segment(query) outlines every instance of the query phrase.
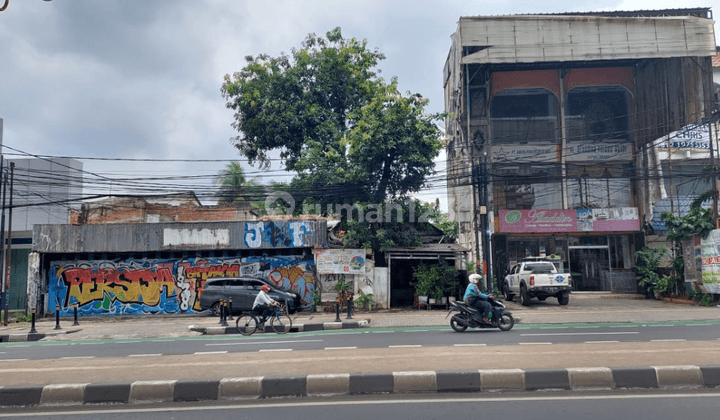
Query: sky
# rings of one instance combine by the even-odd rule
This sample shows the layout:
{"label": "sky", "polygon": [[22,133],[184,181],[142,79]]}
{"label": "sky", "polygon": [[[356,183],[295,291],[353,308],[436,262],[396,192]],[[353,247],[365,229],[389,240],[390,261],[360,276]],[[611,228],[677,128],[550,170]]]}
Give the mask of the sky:
{"label": "sky", "polygon": [[[265,53],[274,56],[298,47],[309,32],[321,35],[339,25],[345,38],[366,39],[370,48],[376,48],[387,56],[378,66],[384,79],[398,78],[400,91],[418,93],[429,100],[428,112],[443,112],[442,70],[459,17],[468,16],[618,10],[651,10],[667,8],[711,7],[714,12],[720,11],[720,0],[691,1],[647,0],[606,1],[562,0],[552,2],[459,0],[315,0],[311,1],[273,0],[258,1],[242,0],[11,0],[0,16],[0,113],[4,125],[2,153],[9,159],[22,156],[73,157],[83,162],[86,182],[85,194],[170,192],[194,189],[207,205],[213,178],[232,160],[246,162],[229,140],[239,134],[232,128],[233,114],[219,92],[224,76],[243,69],[245,56]],[[438,199],[446,210],[444,155],[437,158],[437,174],[418,197],[428,202]],[[267,172],[245,165],[247,175],[265,183],[288,179],[278,163]],[[128,180],[158,184],[162,187],[128,189]],[[98,183],[100,177],[111,182]]]}

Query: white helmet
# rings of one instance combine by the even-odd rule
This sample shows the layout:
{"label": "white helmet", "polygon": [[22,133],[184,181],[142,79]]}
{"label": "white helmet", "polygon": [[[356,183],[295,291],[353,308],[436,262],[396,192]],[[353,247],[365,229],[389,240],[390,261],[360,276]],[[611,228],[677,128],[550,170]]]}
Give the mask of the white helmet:
{"label": "white helmet", "polygon": [[471,274],[469,277],[469,281],[474,284],[478,284],[482,278],[481,275],[477,274]]}

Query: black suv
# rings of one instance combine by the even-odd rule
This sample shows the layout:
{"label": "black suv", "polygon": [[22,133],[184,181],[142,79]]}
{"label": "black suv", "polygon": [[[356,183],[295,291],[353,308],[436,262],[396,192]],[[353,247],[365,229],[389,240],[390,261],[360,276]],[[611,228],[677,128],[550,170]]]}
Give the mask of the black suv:
{"label": "black suv", "polygon": [[288,310],[291,314],[296,312],[310,309],[309,305],[303,306],[300,296],[296,293],[288,290],[281,289],[266,280],[252,277],[246,277],[244,278],[219,278],[207,280],[203,287],[203,292],[200,297],[199,302],[201,310],[210,309],[213,315],[219,315],[220,311],[220,301],[232,298],[232,307],[230,308],[233,313],[240,312],[248,312],[252,310],[252,306],[257,295],[263,285],[268,285],[271,289],[269,293],[270,297],[277,301],[286,303]]}

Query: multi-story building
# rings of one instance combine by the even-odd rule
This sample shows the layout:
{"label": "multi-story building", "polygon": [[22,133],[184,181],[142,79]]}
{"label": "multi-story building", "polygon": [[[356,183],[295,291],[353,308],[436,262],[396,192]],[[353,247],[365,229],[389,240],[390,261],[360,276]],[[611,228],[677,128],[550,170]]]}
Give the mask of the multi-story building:
{"label": "multi-story building", "polygon": [[472,258],[482,264],[490,278],[503,278],[510,264],[526,256],[558,255],[564,269],[572,273],[576,290],[635,290],[633,253],[644,245],[644,234],[653,214],[653,203],[662,198],[663,180],[655,140],[709,116],[713,102],[712,58],[716,53],[712,15],[708,8],[691,9],[473,17],[460,17],[444,70],[449,210],[451,219],[460,223],[460,243],[472,249]]}

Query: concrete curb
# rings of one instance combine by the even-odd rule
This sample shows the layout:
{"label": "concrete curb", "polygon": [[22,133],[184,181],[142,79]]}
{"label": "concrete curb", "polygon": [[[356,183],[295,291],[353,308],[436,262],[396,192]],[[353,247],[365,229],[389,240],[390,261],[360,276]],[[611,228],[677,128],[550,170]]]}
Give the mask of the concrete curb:
{"label": "concrete curb", "polygon": [[577,368],[546,370],[523,370],[519,369],[460,371],[420,371],[358,374],[325,374],[285,377],[224,378],[219,380],[173,381],[139,381],[127,383],[65,384],[38,386],[0,387],[0,407],[100,404],[130,404],[214,400],[230,400],[365,394],[392,394],[456,392],[549,391],[566,390],[578,391],[647,388],[673,389],[682,388],[720,387],[720,365],[714,366],[668,366],[625,368]]}
{"label": "concrete curb", "polygon": [[[303,323],[293,324],[292,329],[288,332],[301,332],[325,330],[335,330],[346,329],[365,328],[369,327],[370,320],[359,320],[355,321],[330,322],[314,323]],[[199,326],[192,325],[188,326],[189,331],[199,332],[204,335],[214,335],[235,334],[239,334],[235,325],[223,326]],[[255,333],[262,333],[264,332],[259,330]]]}

